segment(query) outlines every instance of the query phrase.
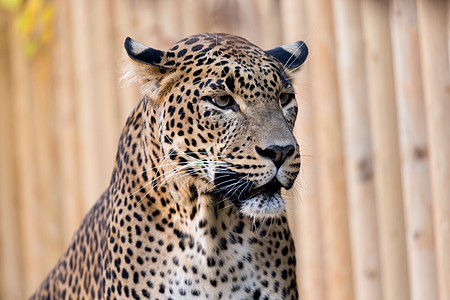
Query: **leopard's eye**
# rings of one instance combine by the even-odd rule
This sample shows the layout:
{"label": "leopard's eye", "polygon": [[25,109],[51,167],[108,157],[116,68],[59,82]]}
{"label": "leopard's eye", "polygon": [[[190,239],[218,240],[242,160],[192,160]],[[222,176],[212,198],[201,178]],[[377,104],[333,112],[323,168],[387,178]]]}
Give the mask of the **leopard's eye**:
{"label": "leopard's eye", "polygon": [[213,98],[213,103],[217,106],[221,108],[226,108],[229,106],[230,106],[235,103],[234,98],[229,95],[220,95],[222,96],[217,96]]}
{"label": "leopard's eye", "polygon": [[223,94],[224,95],[206,96],[202,97],[201,99],[209,102],[213,104],[217,107],[226,110],[230,109],[231,110],[235,112],[239,111],[239,106],[236,102],[233,97],[229,95]]}
{"label": "leopard's eye", "polygon": [[235,112],[239,111],[239,106],[231,95],[218,95],[217,96],[211,97],[205,97],[205,99],[209,101],[218,107],[222,109],[229,109]]}
{"label": "leopard's eye", "polygon": [[280,96],[280,103],[282,107],[283,107],[289,104],[295,97],[296,96],[292,93],[282,93]]}

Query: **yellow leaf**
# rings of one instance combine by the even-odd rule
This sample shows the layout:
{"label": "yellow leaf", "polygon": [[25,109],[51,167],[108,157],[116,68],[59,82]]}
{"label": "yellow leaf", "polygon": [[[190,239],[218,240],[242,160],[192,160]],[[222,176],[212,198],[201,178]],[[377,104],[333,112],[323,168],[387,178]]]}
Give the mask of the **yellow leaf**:
{"label": "yellow leaf", "polygon": [[48,4],[44,7],[43,12],[43,17],[42,17],[44,24],[47,24],[52,22],[55,14],[55,10],[53,5],[49,4]]}
{"label": "yellow leaf", "polygon": [[15,10],[19,9],[20,5],[22,4],[23,0],[0,0],[0,5],[5,8],[9,10]]}
{"label": "yellow leaf", "polygon": [[51,39],[53,35],[53,27],[49,26],[46,26],[42,32],[41,35],[41,43],[44,44],[48,43]]}
{"label": "yellow leaf", "polygon": [[29,16],[35,16],[42,5],[42,0],[28,0],[25,7],[24,12],[26,14]]}
{"label": "yellow leaf", "polygon": [[37,45],[34,41],[30,41],[26,43],[25,48],[25,54],[27,57],[31,57],[36,53],[38,49]]}
{"label": "yellow leaf", "polygon": [[19,21],[19,28],[21,32],[23,37],[26,38],[30,37],[32,34],[35,22],[35,19],[33,15],[28,15],[22,14],[24,15],[20,15],[18,19]]}

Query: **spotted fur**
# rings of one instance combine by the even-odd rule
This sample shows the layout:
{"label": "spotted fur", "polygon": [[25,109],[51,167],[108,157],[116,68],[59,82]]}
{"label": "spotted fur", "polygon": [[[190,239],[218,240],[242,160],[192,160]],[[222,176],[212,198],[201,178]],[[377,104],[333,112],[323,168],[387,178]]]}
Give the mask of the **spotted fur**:
{"label": "spotted fur", "polygon": [[242,38],[224,34],[200,34],[183,39],[168,51],[153,50],[128,38],[124,44],[132,63],[126,78],[140,82],[144,97],[128,118],[120,138],[115,166],[109,187],[88,214],[75,234],[67,251],[36,292],[31,299],[299,299],[296,284],[294,245],[287,222],[284,202],[280,195],[280,189],[291,189],[300,167],[299,147],[292,133],[297,111],[291,73],[301,66],[307,55],[307,47],[301,42],[264,51]]}

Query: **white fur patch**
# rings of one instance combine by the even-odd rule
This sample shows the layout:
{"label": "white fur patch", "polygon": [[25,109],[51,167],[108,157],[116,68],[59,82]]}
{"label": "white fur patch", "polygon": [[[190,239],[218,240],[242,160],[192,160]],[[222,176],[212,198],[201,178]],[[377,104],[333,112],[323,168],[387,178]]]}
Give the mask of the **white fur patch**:
{"label": "white fur patch", "polygon": [[290,53],[295,56],[299,56],[301,53],[301,49],[300,49],[303,44],[303,42],[295,42],[297,43],[293,43],[281,46],[282,49]]}
{"label": "white fur patch", "polygon": [[251,198],[245,200],[243,204],[240,208],[241,213],[247,216],[252,217],[260,218],[265,217],[276,217],[285,212],[285,204],[282,198],[279,193],[271,194],[265,194],[263,193]]}
{"label": "white fur patch", "polygon": [[136,56],[140,54],[145,51],[148,47],[142,44],[131,39],[130,44],[132,48],[132,51]]}

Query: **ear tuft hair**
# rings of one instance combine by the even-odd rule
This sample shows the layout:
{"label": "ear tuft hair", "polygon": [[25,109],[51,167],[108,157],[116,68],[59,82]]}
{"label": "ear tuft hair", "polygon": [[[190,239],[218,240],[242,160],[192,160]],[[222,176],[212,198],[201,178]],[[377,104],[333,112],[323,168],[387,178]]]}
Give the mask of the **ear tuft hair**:
{"label": "ear tuft hair", "polygon": [[150,99],[152,104],[158,106],[173,79],[173,68],[174,62],[168,59],[169,55],[171,58],[170,52],[166,52],[151,48],[135,41],[129,37],[127,37],[124,44],[124,47],[128,55],[132,59],[127,61],[124,68],[124,74],[121,79],[121,82],[125,82],[125,86],[137,82],[141,85],[141,92]]}

